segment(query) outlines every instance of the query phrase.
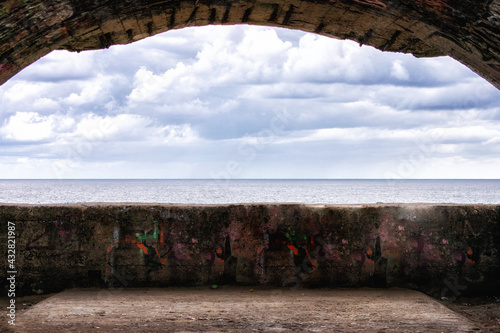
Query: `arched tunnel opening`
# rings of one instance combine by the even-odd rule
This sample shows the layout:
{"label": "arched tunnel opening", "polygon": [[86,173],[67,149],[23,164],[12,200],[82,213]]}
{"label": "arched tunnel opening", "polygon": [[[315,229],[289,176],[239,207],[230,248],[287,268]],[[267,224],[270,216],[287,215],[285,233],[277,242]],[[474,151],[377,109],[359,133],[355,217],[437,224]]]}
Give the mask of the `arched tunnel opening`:
{"label": "arched tunnel opening", "polygon": [[[0,82],[4,82],[30,64],[54,50],[82,51],[108,48],[113,45],[131,43],[166,31],[198,26],[243,24],[279,27],[309,32],[334,38],[351,40],[361,45],[370,45],[382,51],[409,53],[419,57],[432,57],[448,55],[461,62],[497,87],[498,37],[495,32],[498,8],[495,2],[486,2],[473,8],[467,1],[450,3],[443,1],[350,1],[232,3],[228,2],[158,2],[152,3],[137,1],[115,3],[56,1],[41,1],[27,2],[5,1],[2,6]],[[470,87],[475,90],[466,94],[463,87],[447,99],[456,99],[453,106],[430,102],[419,102],[425,111],[448,108],[453,111],[468,109],[458,116],[456,122],[464,124],[471,120],[469,128],[455,129],[465,135],[469,132],[490,134],[476,138],[489,147],[495,144],[496,129],[482,128],[474,114],[477,105],[488,103],[494,105],[495,94],[485,85]],[[35,135],[37,123],[40,130],[58,121],[72,121],[68,119],[50,119],[36,112],[30,112],[31,106],[26,105],[23,110],[7,110],[12,114],[4,119],[4,137],[20,141],[44,140],[44,135]],[[416,154],[406,153],[392,170],[387,166],[383,167],[386,172],[382,176],[380,167],[376,173],[362,175],[366,178],[399,178],[426,177],[415,173],[415,164],[422,166],[433,153],[426,148]],[[107,122],[127,124],[149,121],[132,114],[105,118],[89,112],[86,124],[99,122],[106,129],[94,134],[99,137],[107,134]],[[142,80],[143,90],[136,89],[128,96],[141,100],[140,94],[147,90],[145,80],[161,81],[160,72],[146,68],[136,73],[137,85]],[[153,128],[163,134],[172,133],[172,139],[187,139],[193,130],[178,121],[172,128]],[[405,80],[419,84],[396,59],[390,68],[394,79]],[[457,150],[455,134],[449,133],[443,141],[438,142],[439,153],[451,153]],[[92,150],[93,137],[74,149],[58,148],[68,155],[81,156]],[[373,101],[365,109],[378,104],[404,109],[404,103],[410,108],[416,103],[405,98],[398,101]],[[482,161],[481,178],[493,178],[495,163],[492,159]],[[432,100],[437,90],[414,90],[416,100]],[[427,139],[439,136],[443,133],[435,124],[433,128],[419,128]],[[84,93],[93,94],[91,86],[66,98],[78,104]],[[82,71],[92,72],[92,68],[73,67],[66,61],[67,72],[85,75]],[[23,134],[11,133],[10,124],[28,124]],[[318,137],[349,136],[334,130],[327,133],[317,133]],[[220,128],[230,132],[232,123],[218,118]],[[53,101],[40,98],[37,105],[58,107]],[[250,127],[248,141],[262,139],[254,136],[260,132]],[[246,151],[244,158],[254,156],[255,150],[239,147],[240,153]],[[353,176],[325,172],[323,178]],[[447,169],[431,177],[452,177]],[[355,112],[351,115],[362,121],[371,117]],[[439,73],[439,61],[433,73],[424,70],[421,76]],[[363,127],[358,125],[358,133],[350,134],[359,137],[365,135]],[[429,143],[416,138],[417,145],[429,147]],[[450,162],[455,165],[465,166],[469,160]],[[236,169],[232,164],[214,169]],[[217,172],[221,178],[235,172]],[[394,114],[393,121],[407,122]],[[344,120],[336,119],[341,131]],[[373,163],[373,161],[358,161],[358,165]],[[186,170],[190,168],[179,164],[176,168]],[[337,67],[353,67],[346,62]],[[50,78],[54,73],[38,73]],[[59,72],[55,59],[53,72]],[[373,85],[380,78],[373,74]],[[319,75],[331,73],[327,69],[322,73],[314,73]],[[379,90],[368,93],[383,95]],[[83,172],[73,177],[86,177]],[[441,76],[449,76],[449,72],[443,71]],[[329,95],[340,94],[331,89]],[[256,177],[252,173],[241,177]],[[202,110],[203,105],[191,106]],[[307,95],[307,88],[299,94]],[[273,120],[265,118],[267,122],[266,127]],[[215,123],[211,131],[218,131]],[[453,122],[449,116],[444,122]],[[382,118],[368,122],[381,122]],[[29,91],[18,85],[19,90]],[[184,173],[178,177],[190,177]],[[251,113],[254,120],[258,114]],[[361,96],[366,92],[356,91]],[[113,101],[108,99],[110,108]],[[371,134],[381,136],[385,133]],[[214,177],[210,174],[203,177]]]}
{"label": "arched tunnel opening", "polygon": [[498,5],[496,1],[472,2],[463,0],[450,3],[444,0],[417,0],[405,1],[393,0],[297,1],[257,2],[205,1],[163,1],[152,3],[145,1],[5,1],[1,3],[0,22],[1,67],[0,78],[2,83],[37,59],[55,49],[66,49],[74,51],[105,48],[115,44],[126,44],[170,29],[215,24],[251,24],[283,27],[317,33],[335,38],[355,40],[361,44],[371,45],[384,51],[406,52],[419,56],[449,55],[465,64],[498,87],[499,78]]}
{"label": "arched tunnel opening", "polygon": [[[191,205],[120,203],[35,204],[31,205],[1,203],[0,220],[8,232],[0,234],[2,245],[15,238],[17,261],[5,261],[1,275],[8,294],[12,288],[21,295],[54,292],[76,287],[106,287],[106,297],[126,287],[210,286],[212,290],[228,284],[271,287],[400,287],[416,289],[442,299],[456,299],[462,294],[489,294],[498,292],[500,212],[498,204],[364,204],[349,205],[249,204]],[[248,24],[290,28],[342,39],[347,39],[385,51],[409,53],[419,57],[452,56],[499,88],[500,79],[498,29],[498,1],[479,3],[439,0],[419,1],[354,0],[307,2],[207,2],[199,1],[151,2],[140,1],[3,1],[0,8],[0,81],[13,93],[17,84],[8,80],[38,59],[54,50],[79,51],[108,48],[117,44],[128,44],[162,32],[191,26]],[[32,142],[44,143],[48,129],[73,128],[91,135],[91,141],[68,141],[77,159],[65,156],[74,163],[100,149],[104,155],[111,152],[102,133],[114,133],[116,123],[134,136],[153,129],[152,137],[175,141],[189,136],[189,129],[181,126],[156,128],[139,117],[118,111],[109,118],[104,105],[75,122],[33,110],[15,110],[5,119],[1,134],[13,147],[9,154],[19,157],[19,165],[34,162],[27,157]],[[484,119],[476,116],[477,99],[488,102],[488,117],[496,118],[495,91],[484,85],[474,101],[466,100],[460,108],[460,123],[476,122],[470,133],[459,128],[453,133],[445,132],[445,139],[440,145],[441,153],[455,153],[456,132],[487,147],[498,143],[496,128],[482,132]],[[182,72],[183,67],[135,69],[136,86],[132,86],[128,96],[143,104],[148,94],[165,92],[154,88],[170,79],[166,73],[173,68]],[[403,163],[390,170],[397,178],[404,178],[425,156],[430,143],[422,140],[414,153],[403,155]],[[412,76],[402,62],[392,61],[389,75],[400,82]],[[95,91],[90,86],[76,94],[69,93],[66,100],[77,105]],[[349,134],[336,128],[333,132],[315,131],[316,138],[345,137]],[[265,118],[269,128],[283,131],[283,119]],[[36,107],[49,109],[56,105],[41,94]],[[223,164],[219,178],[229,178],[236,165]],[[19,103],[31,93],[29,85],[19,85]],[[427,105],[426,115],[439,114],[440,105]],[[92,68],[73,68],[69,69],[83,75]],[[490,160],[490,174],[495,175],[496,160]],[[364,136],[367,128],[359,128],[354,137]],[[51,61],[58,67],[58,54],[53,52]],[[56,165],[58,173],[67,170],[67,165]],[[34,157],[43,158],[54,151],[45,151]],[[319,39],[303,37],[313,45]],[[421,112],[414,121],[425,122]],[[56,132],[64,140],[76,139]],[[423,73],[431,73],[432,66],[424,67]],[[94,300],[104,299],[101,290]],[[92,143],[103,139],[101,148]],[[100,132],[92,131],[96,125],[102,127]],[[216,130],[224,123],[211,124]],[[437,134],[430,129],[424,136]],[[331,121],[338,122],[346,112]],[[104,163],[100,168],[114,170]],[[47,325],[33,321],[30,325]],[[341,51],[352,51],[351,45]],[[142,158],[139,165],[148,166]],[[386,119],[398,116],[390,113]],[[296,142],[308,141],[301,137]]]}

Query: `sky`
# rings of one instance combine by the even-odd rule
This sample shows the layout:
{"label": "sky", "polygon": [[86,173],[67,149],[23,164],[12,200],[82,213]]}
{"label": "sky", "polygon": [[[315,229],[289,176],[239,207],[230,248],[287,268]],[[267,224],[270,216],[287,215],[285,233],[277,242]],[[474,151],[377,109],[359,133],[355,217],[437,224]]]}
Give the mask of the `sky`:
{"label": "sky", "polygon": [[460,63],[448,57],[419,59],[407,54],[381,52],[371,47],[292,30],[250,26],[210,26],[169,31],[128,45],[113,46],[105,50],[79,52],[54,51],[25,69],[0,87],[0,179],[129,178],[223,178],[324,178],[339,179],[500,178],[500,91]]}

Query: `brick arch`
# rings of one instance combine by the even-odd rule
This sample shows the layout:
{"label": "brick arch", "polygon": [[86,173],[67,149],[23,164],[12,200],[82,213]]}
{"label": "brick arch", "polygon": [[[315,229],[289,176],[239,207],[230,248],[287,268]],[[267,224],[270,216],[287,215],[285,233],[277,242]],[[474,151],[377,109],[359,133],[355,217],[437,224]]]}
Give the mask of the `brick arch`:
{"label": "brick arch", "polygon": [[93,0],[0,0],[0,85],[25,67],[55,49],[75,51],[107,48],[115,44],[127,44],[172,29],[213,24],[250,24],[290,28],[341,39],[349,39],[387,51],[411,53],[418,57],[429,57],[448,55],[463,63],[500,89],[500,0],[290,0]]}

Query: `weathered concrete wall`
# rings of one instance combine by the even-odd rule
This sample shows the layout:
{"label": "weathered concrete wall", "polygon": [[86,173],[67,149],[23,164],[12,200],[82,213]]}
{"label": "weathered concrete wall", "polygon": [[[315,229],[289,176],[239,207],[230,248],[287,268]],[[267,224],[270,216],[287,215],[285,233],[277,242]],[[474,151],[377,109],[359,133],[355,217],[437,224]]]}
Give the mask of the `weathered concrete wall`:
{"label": "weathered concrete wall", "polygon": [[0,205],[0,219],[2,226],[0,241],[4,255],[0,276],[6,288],[8,222],[15,222],[16,236],[16,280],[18,293],[53,292],[70,287],[89,286],[114,287],[231,284],[256,284],[295,287],[397,286],[415,288],[425,292],[450,298],[462,293],[493,292],[500,290],[500,205],[433,205],[429,204],[322,206],[291,204],[262,204],[203,206],[140,204],[17,205]]}
{"label": "weathered concrete wall", "polygon": [[75,51],[106,48],[114,44],[125,44],[172,29],[213,24],[250,24],[283,27],[317,33],[335,38],[355,40],[361,44],[368,44],[384,51],[405,52],[420,56],[449,55],[462,62],[500,88],[500,0],[326,0],[310,1],[288,0],[219,0],[215,1],[197,0],[158,1],[138,0],[2,0],[0,4],[0,84],[39,58],[55,49],[65,49]]}

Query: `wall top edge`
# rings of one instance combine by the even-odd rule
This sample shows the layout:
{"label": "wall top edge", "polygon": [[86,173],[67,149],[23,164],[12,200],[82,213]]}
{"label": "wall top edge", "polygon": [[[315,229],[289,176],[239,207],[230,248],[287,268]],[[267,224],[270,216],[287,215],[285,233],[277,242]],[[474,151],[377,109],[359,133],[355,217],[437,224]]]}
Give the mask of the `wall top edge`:
{"label": "wall top edge", "polygon": [[350,204],[306,204],[297,202],[277,203],[262,202],[242,203],[212,204],[196,204],[174,203],[151,203],[129,202],[91,202],[87,203],[61,203],[39,204],[11,203],[0,203],[0,207],[25,207],[29,208],[40,207],[72,207],[76,208],[97,207],[118,207],[125,206],[148,207],[152,206],[157,207],[181,207],[185,208],[190,207],[233,207],[237,206],[241,207],[264,206],[297,206],[309,208],[358,208],[373,207],[377,208],[388,207],[411,207],[415,208],[424,207],[441,207],[445,206],[454,207],[500,207],[500,204],[487,204],[475,203],[471,204],[465,203],[382,203]]}

